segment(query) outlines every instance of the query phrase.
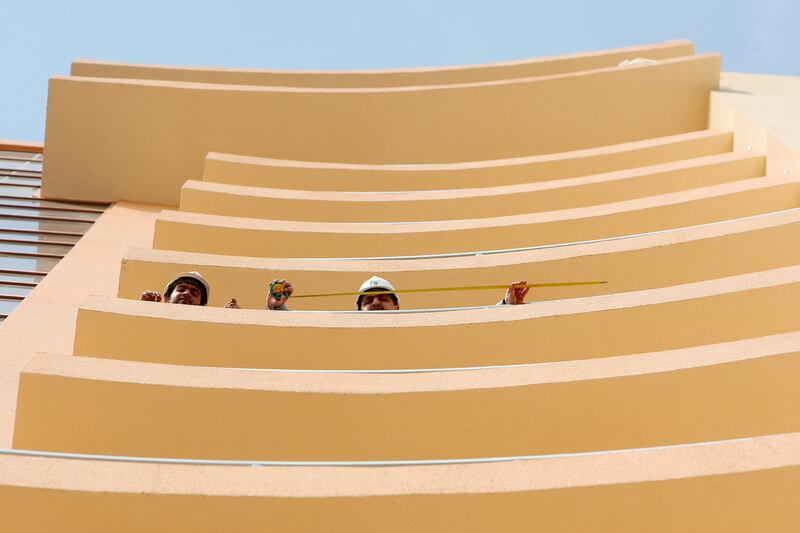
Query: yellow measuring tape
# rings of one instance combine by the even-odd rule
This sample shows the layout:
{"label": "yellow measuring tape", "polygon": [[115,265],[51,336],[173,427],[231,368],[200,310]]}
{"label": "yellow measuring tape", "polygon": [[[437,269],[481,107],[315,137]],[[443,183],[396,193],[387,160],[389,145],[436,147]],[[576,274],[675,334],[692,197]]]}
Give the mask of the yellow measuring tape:
{"label": "yellow measuring tape", "polygon": [[[334,293],[299,295],[293,295],[292,298],[304,298],[321,297],[371,295],[380,294],[415,293],[426,292],[438,292],[453,291],[474,290],[507,289],[509,285],[482,285],[479,286],[443,287],[431,288],[403,289],[392,291],[387,290],[377,291],[351,292]],[[556,287],[596,285],[608,283],[605,281],[574,281],[572,282],[538,283],[532,284],[521,284],[515,286],[518,288],[533,288]]]}

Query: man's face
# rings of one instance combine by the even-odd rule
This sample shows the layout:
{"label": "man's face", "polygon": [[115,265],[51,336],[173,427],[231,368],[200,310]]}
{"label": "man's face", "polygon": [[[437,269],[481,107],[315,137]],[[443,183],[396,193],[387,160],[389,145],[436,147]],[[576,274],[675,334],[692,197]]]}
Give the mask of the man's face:
{"label": "man's face", "polygon": [[400,305],[396,304],[391,294],[367,294],[362,297],[360,311],[367,311],[398,310]]}
{"label": "man's face", "polygon": [[200,287],[190,281],[183,280],[179,282],[172,291],[166,303],[189,305],[200,305],[202,292]]}

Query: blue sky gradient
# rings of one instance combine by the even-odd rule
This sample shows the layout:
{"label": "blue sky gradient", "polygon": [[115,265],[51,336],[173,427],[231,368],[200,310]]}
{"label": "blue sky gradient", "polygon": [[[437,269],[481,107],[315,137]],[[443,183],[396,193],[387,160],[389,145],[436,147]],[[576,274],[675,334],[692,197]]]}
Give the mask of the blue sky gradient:
{"label": "blue sky gradient", "polygon": [[603,2],[564,0],[553,2],[498,0],[491,2],[438,0],[368,1],[347,0],[298,2],[248,1],[225,2],[142,0],[127,3],[107,1],[46,2],[33,0],[0,6],[3,21],[0,60],[4,80],[0,87],[0,139],[43,140],[48,77],[68,74],[71,60],[81,58],[140,63],[291,69],[364,69],[482,63],[649,43],[679,38],[692,39],[698,52],[720,52],[723,56],[723,70],[800,76],[800,1],[772,0],[757,2],[705,0],[660,2],[632,1]]}

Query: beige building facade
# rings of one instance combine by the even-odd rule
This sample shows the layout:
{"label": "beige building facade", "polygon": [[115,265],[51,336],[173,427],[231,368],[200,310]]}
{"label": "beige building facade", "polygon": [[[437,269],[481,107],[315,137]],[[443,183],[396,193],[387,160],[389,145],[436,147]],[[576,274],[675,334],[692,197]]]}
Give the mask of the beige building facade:
{"label": "beige building facade", "polygon": [[[691,41],[676,41],[498,64],[360,72],[307,72],[196,68],[75,61],[70,75],[51,78],[44,145],[1,142],[0,159],[43,162],[37,207],[95,210],[89,225],[39,278],[0,325],[0,528],[4,531],[792,531],[800,519],[797,503],[800,467],[800,78],[720,72],[719,54],[695,54]],[[142,291],[161,290],[177,273],[199,271],[211,286],[207,307],[141,301]],[[399,311],[358,312],[353,305],[359,285],[374,274],[392,280],[402,305]],[[531,289],[525,305],[495,305],[506,289],[471,290],[476,286],[503,286],[517,279],[532,283],[605,282]],[[294,284],[288,312],[265,309],[268,285],[277,278]],[[21,286],[15,275],[0,268],[0,287]],[[39,247],[56,231],[41,219]],[[20,167],[8,186],[35,174]],[[234,297],[241,309],[223,307]]]}

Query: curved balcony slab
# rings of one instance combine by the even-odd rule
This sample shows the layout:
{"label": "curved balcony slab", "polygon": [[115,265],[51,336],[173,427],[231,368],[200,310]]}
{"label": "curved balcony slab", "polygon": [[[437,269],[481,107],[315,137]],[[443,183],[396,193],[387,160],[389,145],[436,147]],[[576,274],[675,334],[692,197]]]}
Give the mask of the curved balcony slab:
{"label": "curved balcony slab", "polygon": [[72,76],[145,79],[205,83],[327,88],[342,87],[356,88],[409,86],[420,85],[464,83],[559,74],[617,66],[622,60],[638,58],[663,59],[694,54],[693,45],[689,40],[671,40],[660,43],[521,60],[472,65],[381,70],[337,71],[304,71],[152,65],[148,65],[86,60],[73,61],[71,71]]}
{"label": "curved balcony slab", "polygon": [[799,430],[797,376],[800,371],[800,331],[787,334],[718,345],[584,361],[456,371],[392,374],[279,372],[179,366],[44,354],[33,359],[21,373],[13,447],[24,449],[112,455],[247,460],[314,461],[447,459],[492,456],[515,456],[596,451],[722,440],[795,431]]}
{"label": "curved balcony slab", "polygon": [[0,455],[0,497],[4,504],[3,526],[11,532],[54,529],[88,532],[123,531],[159,528],[175,531],[226,531],[234,524],[243,530],[257,530],[267,523],[281,524],[281,531],[334,531],[361,532],[442,531],[481,532],[495,530],[529,532],[533,524],[557,532],[600,530],[627,531],[790,531],[797,523],[796,488],[800,480],[800,435],[788,434],[698,445],[476,464],[374,467],[319,467],[297,468],[154,464]]}
{"label": "curved balcony slab", "polygon": [[265,257],[369,257],[408,256],[505,249],[542,245],[551,245],[663,230],[800,207],[800,181],[778,176],[752,179],[697,189],[581,208],[479,219],[406,223],[325,223],[243,218],[172,211],[162,211],[156,220],[153,248],[225,255]]}
{"label": "curved balcony slab", "polygon": [[90,296],[78,310],[74,355],[188,365],[258,368],[321,369],[376,369],[445,368],[585,359],[690,347],[787,332],[797,327],[795,317],[800,311],[800,266],[784,268],[671,287],[516,306],[497,306],[441,312],[278,312],[181,306]]}
{"label": "curved balcony slab", "polygon": [[[138,300],[142,291],[165,286],[176,272],[200,271],[212,284],[210,305],[221,307],[233,296],[243,308],[264,309],[268,281],[284,277],[294,283],[298,294],[315,294],[353,290],[375,273],[387,278],[399,288],[462,286],[501,283],[522,279],[535,282],[599,279],[609,281],[605,285],[551,288],[534,291],[528,295],[528,301],[563,299],[676,285],[800,264],[800,209],[624,238],[565,246],[474,256],[397,260],[323,260],[279,259],[224,256],[135,248],[125,253],[120,270],[118,297]],[[492,292],[459,291],[402,294],[402,309],[462,307],[495,302],[504,296],[502,289]],[[289,307],[295,310],[347,310],[353,308],[353,296],[290,300]]]}
{"label": "curved balcony slab", "polygon": [[492,160],[434,164],[392,164],[372,165],[283,160],[212,152],[206,155],[203,170],[203,181],[246,186],[325,191],[392,191],[452,189],[512,185],[610,172],[730,152],[733,146],[733,136],[729,131],[701,130],[691,132],[593,148],[544,155]]}
{"label": "curved balcony slab", "polygon": [[241,186],[189,180],[181,188],[180,211],[252,218],[323,222],[395,222],[470,219],[529,213],[589,206],[650,196],[764,176],[766,170],[765,157],[746,152],[724,154],[610,173],[519,185],[465,189],[385,193],[311,191]]}
{"label": "curved balcony slab", "polygon": [[581,149],[700,130],[707,127],[709,93],[718,87],[720,57],[714,53],[621,68],[612,68],[552,76],[467,84],[381,89],[301,89],[100,78],[58,77],[50,79],[46,133],[47,152],[42,185],[43,197],[112,201],[120,199],[176,205],[183,181],[201,176],[204,155],[213,151],[286,159],[375,164],[392,163],[438,163],[518,157]]}

